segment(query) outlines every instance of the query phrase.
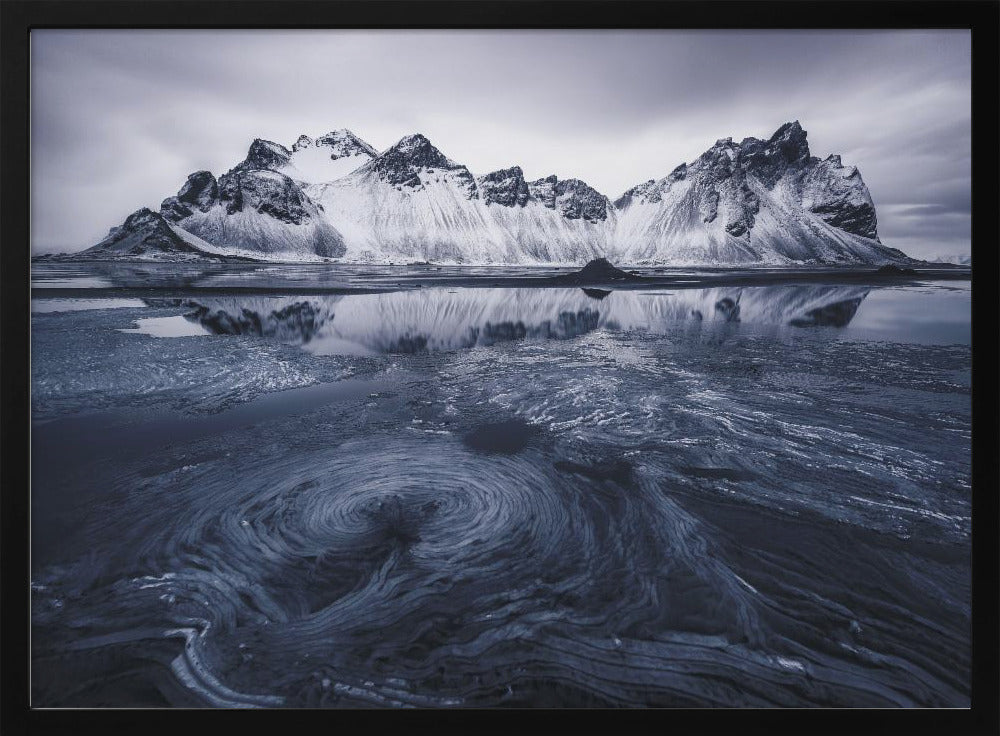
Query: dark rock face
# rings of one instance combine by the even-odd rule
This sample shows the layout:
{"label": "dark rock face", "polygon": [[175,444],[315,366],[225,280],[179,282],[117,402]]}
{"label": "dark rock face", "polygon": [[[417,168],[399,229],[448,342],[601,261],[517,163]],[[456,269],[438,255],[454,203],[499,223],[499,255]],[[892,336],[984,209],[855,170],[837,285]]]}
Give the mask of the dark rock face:
{"label": "dark rock face", "polygon": [[715,190],[711,190],[702,198],[699,209],[703,222],[708,223],[713,222],[716,218],[718,209],[719,197],[719,193]]}
{"label": "dark rock face", "polygon": [[803,179],[804,188],[811,200],[810,210],[835,227],[865,237],[878,240],[876,211],[866,188],[856,167],[843,167],[840,156],[832,155],[825,160],[814,164]]}
{"label": "dark rock face", "polygon": [[528,184],[531,197],[539,202],[544,206],[550,209],[555,209],[556,195],[557,197],[556,186],[558,183],[558,179],[554,174],[534,181]]}
{"label": "dark rock face", "polygon": [[[365,155],[374,158],[378,153],[367,143],[347,129],[339,129],[326,134],[316,139],[315,145],[330,148],[330,158],[335,159],[359,155]],[[299,140],[306,137],[302,136]]]}
{"label": "dark rock face", "polygon": [[477,199],[479,195],[475,180],[467,168],[448,159],[422,135],[416,134],[404,138],[391,148],[373,160],[367,167],[390,185],[418,189],[423,185],[421,176],[429,176],[438,171],[449,172],[453,181],[461,188],[467,199]]}
{"label": "dark rock face", "polygon": [[178,193],[177,198],[181,202],[193,205],[202,211],[206,211],[218,201],[218,185],[214,176],[209,171],[200,171],[189,175],[188,180]]}
{"label": "dark rock face", "polygon": [[163,216],[147,208],[141,208],[129,216],[121,226],[112,228],[107,237],[95,246],[80,253],[80,257],[91,258],[132,256],[130,257],[153,256],[161,254],[179,254],[193,256],[207,256],[207,254],[187,242],[175,233]]}
{"label": "dark rock face", "polygon": [[529,195],[550,209],[555,209],[567,219],[583,219],[590,222],[604,221],[607,217],[607,198],[579,179],[559,180],[554,174],[544,178],[528,183]]}
{"label": "dark rock face", "polygon": [[492,172],[477,179],[477,183],[482,200],[487,204],[494,203],[507,207],[525,206],[529,198],[529,190],[528,185],[524,178],[522,168],[515,166],[508,169],[504,169]]}
{"label": "dark rock face", "polygon": [[587,263],[582,269],[577,272],[554,277],[550,281],[558,283],[567,283],[579,285],[596,284],[605,284],[618,281],[635,281],[641,278],[617,268],[604,258],[598,258]]}
{"label": "dark rock face", "polygon": [[877,219],[874,207],[869,204],[856,205],[843,202],[831,202],[816,206],[811,210],[820,216],[829,224],[842,230],[875,240],[879,239],[877,233]]}
{"label": "dark rock face", "polygon": [[176,222],[190,216],[195,211],[206,212],[213,206],[218,203],[219,197],[218,183],[213,175],[207,171],[198,171],[188,176],[187,180],[176,196],[165,199],[162,203],[160,212],[163,217],[172,222]]}
{"label": "dark rock face", "polygon": [[596,278],[605,278],[614,280],[629,279],[632,275],[614,266],[605,258],[598,258],[589,262],[578,272],[580,276]]}
{"label": "dark rock face", "polygon": [[766,141],[750,138],[745,139],[740,145],[741,162],[744,169],[768,187],[773,187],[774,183],[790,168],[802,168],[811,161],[806,134],[797,120],[783,125]]}
{"label": "dark rock face", "polygon": [[260,139],[255,139],[250,148],[246,160],[238,166],[247,169],[276,169],[289,164],[291,152],[283,146],[273,142]]}
{"label": "dark rock face", "polygon": [[739,147],[733,143],[731,138],[726,138],[718,141],[708,150],[699,157],[694,165],[698,170],[706,172],[717,182],[723,181],[731,176],[736,168],[735,160]]}
{"label": "dark rock face", "polygon": [[313,141],[310,137],[303,134],[299,136],[299,137],[293,145],[292,148],[292,152],[296,152],[303,149],[308,148],[313,145]]}
{"label": "dark rock face", "polygon": [[251,209],[286,223],[300,224],[309,219],[309,206],[315,207],[299,186],[288,177],[273,171],[241,169],[237,167],[219,179],[219,200],[225,207],[228,215]]}
{"label": "dark rock face", "polygon": [[682,163],[674,169],[667,177],[667,181],[671,183],[683,180],[687,177],[687,163]]}
{"label": "dark rock face", "polygon": [[607,217],[607,201],[604,196],[582,181],[577,179],[571,179],[558,182],[555,190],[558,196],[557,207],[562,215],[568,219],[582,219],[592,222],[604,221]]}
{"label": "dark rock face", "polygon": [[[690,171],[695,180],[699,213],[704,223],[715,222],[722,201],[726,202],[727,217],[724,226],[726,232],[733,237],[742,237],[747,235],[754,225],[754,217],[759,210],[759,199],[747,184],[747,172],[742,163],[742,152],[741,145],[734,144],[730,137],[718,141],[693,164]],[[670,186],[689,177],[688,167],[679,167],[665,180],[667,185],[655,187],[661,192],[669,191]]]}
{"label": "dark rock face", "polygon": [[737,171],[730,181],[733,192],[731,199],[735,201],[736,206],[731,207],[725,228],[728,233],[735,237],[740,237],[749,233],[755,222],[755,216],[759,211],[759,199],[746,183],[745,174],[741,171]]}

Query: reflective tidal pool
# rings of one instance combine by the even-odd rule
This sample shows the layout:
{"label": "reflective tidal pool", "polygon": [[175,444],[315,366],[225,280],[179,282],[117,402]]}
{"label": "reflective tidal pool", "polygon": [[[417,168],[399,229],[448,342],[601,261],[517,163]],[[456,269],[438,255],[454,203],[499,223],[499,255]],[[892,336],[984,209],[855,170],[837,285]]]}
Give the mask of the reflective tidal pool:
{"label": "reflective tidal pool", "polygon": [[[815,283],[647,290],[457,287],[425,282],[403,288],[316,294],[216,293],[189,283],[162,295],[121,296],[108,275],[61,273],[58,285],[90,289],[88,296],[34,294],[32,329],[32,693],[35,706],[463,707],[494,706],[968,706],[970,697],[971,401],[970,290],[967,281],[889,287]],[[348,288],[366,284],[364,272],[342,279]]]}

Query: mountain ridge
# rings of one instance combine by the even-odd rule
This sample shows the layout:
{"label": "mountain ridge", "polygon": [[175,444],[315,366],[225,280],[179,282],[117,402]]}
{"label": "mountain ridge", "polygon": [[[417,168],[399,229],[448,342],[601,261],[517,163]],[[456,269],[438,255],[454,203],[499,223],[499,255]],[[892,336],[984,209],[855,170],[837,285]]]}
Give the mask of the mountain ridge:
{"label": "mountain ridge", "polygon": [[[345,127],[314,138],[303,134],[290,146],[255,138],[243,160],[217,179],[208,170],[191,173],[176,195],[162,200],[159,214],[172,235],[196,251],[186,251],[162,230],[138,252],[105,240],[75,256],[169,260],[172,253],[214,258],[231,255],[281,261],[424,262],[467,264],[581,264],[602,257],[626,265],[719,265],[874,264],[911,262],[905,254],[880,243],[875,206],[856,166],[844,166],[839,155],[814,157],[799,121],[782,124],[768,140],[721,138],[692,162],[682,163],[665,176],[635,185],[613,201],[580,179],[551,175],[528,182],[518,165],[476,176],[464,165],[447,157],[421,133],[407,135],[380,153]],[[154,227],[136,212],[121,227]]]}

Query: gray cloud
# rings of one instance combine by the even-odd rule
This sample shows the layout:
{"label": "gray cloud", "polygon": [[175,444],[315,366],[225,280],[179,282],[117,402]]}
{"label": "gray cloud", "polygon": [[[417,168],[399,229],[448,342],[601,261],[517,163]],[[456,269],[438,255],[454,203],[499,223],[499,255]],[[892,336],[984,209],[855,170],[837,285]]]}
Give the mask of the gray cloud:
{"label": "gray cloud", "polygon": [[32,33],[32,251],[72,251],[92,244],[139,206],[155,206],[197,168],[222,173],[242,158],[255,136],[290,144],[301,133],[315,135],[346,126],[381,150],[408,133],[422,132],[451,157],[480,173],[519,163],[528,176],[577,176],[613,197],[638,182],[665,175],[680,162],[693,160],[719,137],[766,137],[784,121],[798,118],[807,130],[814,155],[838,154],[860,168],[878,207],[882,239],[915,255],[969,251],[971,137],[970,38],[964,31],[881,32],[495,31],[40,31]]}

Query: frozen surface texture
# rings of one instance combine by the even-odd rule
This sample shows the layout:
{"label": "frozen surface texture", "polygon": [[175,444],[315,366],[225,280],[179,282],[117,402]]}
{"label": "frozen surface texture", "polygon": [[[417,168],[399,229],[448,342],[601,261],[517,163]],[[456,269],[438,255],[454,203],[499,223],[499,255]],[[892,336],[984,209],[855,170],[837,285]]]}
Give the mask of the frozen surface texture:
{"label": "frozen surface texture", "polygon": [[[892,288],[821,284],[641,291],[563,289],[436,288],[430,284],[392,292],[295,295],[187,292],[104,309],[37,311],[33,316],[33,695],[41,706],[397,707],[402,706],[969,706],[970,697],[970,366],[968,286],[937,284]],[[211,335],[162,338],[124,332],[140,319],[179,316]]]}

